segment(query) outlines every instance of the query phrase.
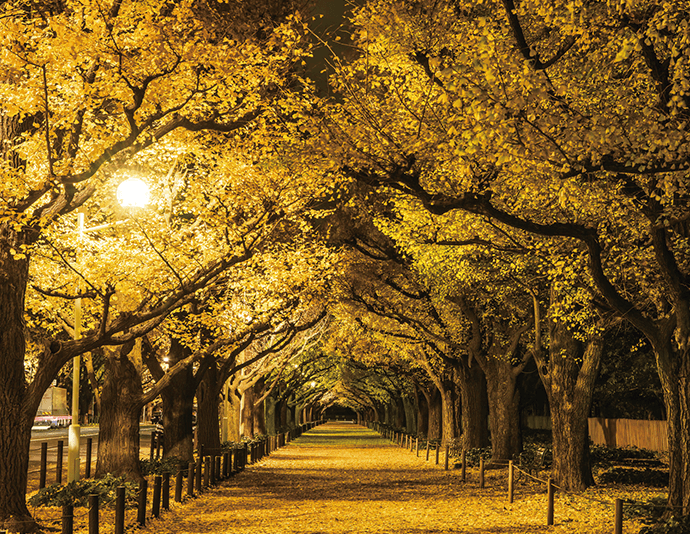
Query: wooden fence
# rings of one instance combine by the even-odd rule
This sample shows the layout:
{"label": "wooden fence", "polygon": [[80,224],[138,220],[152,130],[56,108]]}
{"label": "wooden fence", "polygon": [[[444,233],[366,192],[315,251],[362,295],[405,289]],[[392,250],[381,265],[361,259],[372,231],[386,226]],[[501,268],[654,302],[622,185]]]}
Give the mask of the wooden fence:
{"label": "wooden fence", "polygon": [[[613,419],[595,418],[588,418],[589,434],[594,444],[612,447],[634,447],[663,452],[668,450],[667,429],[667,421],[653,420]],[[527,416],[525,421],[526,427],[534,429],[551,429],[551,422],[549,416]]]}

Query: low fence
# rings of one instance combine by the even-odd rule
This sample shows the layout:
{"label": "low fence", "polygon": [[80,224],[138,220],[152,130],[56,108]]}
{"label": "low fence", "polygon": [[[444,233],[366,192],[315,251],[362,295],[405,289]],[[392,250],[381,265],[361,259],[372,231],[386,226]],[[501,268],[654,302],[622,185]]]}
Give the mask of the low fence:
{"label": "low fence", "polygon": [[[174,473],[165,473],[153,476],[153,491],[149,492],[149,479],[142,480],[137,491],[136,521],[126,522],[125,493],[125,485],[117,488],[114,512],[114,534],[121,534],[135,526],[144,526],[148,517],[159,517],[162,510],[169,510],[171,494],[174,490],[174,502],[182,503],[186,498],[192,498],[244,469],[247,465],[255,463],[323,422],[319,421],[304,424],[287,432],[271,436],[249,443],[245,443],[230,451],[213,451],[201,449],[196,461]],[[83,513],[76,513],[73,505],[66,505],[62,507],[61,534],[70,534],[74,533],[75,519],[87,521],[89,534],[98,534],[101,526],[99,495],[90,495],[87,508]],[[58,460],[55,469],[57,483],[62,483],[62,452],[63,445],[60,440],[56,447]],[[152,433],[150,459],[161,456],[160,436]],[[47,442],[43,442],[41,447],[42,455],[40,479],[44,488],[47,469],[43,459],[48,457],[42,451],[47,450]],[[146,515],[150,505],[150,515]],[[175,488],[171,489],[173,479]]]}
{"label": "low fence", "polygon": [[[516,495],[516,478],[522,477],[543,485],[547,494],[546,526],[554,525],[555,516],[554,507],[554,496],[556,492],[571,493],[557,486],[550,478],[541,478],[534,476],[531,469],[523,469],[512,461],[507,461],[499,464],[491,462],[494,473],[497,467],[506,469],[507,497],[508,503],[513,503]],[[420,438],[388,428],[378,422],[368,422],[367,426],[399,446],[415,453],[418,458],[421,453],[426,455],[426,461],[430,461],[430,452],[434,450],[435,464],[439,464],[440,451],[444,449],[443,469],[448,470],[451,451],[448,445],[443,446],[440,442],[431,440],[424,442],[420,450]],[[621,500],[617,498],[606,502],[602,500],[578,494],[581,498],[613,508],[614,515],[613,534],[623,534],[623,514],[624,506],[639,507],[660,507],[665,509],[668,507]],[[460,470],[460,481],[467,482],[467,470],[466,451],[462,450],[456,458],[457,464]],[[485,460],[480,457],[477,480],[479,489],[485,488]]]}
{"label": "low fence", "polygon": [[[662,420],[607,419],[603,418],[589,418],[588,421],[590,438],[594,444],[612,447],[633,447],[664,452],[668,450],[667,427],[667,422]],[[526,416],[524,422],[527,428],[551,430],[551,421],[549,416]]]}

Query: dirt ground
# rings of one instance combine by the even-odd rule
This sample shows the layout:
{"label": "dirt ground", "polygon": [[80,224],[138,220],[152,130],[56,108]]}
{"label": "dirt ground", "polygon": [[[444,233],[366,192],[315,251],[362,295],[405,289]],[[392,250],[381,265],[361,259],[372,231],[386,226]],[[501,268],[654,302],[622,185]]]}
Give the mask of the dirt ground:
{"label": "dirt ground", "polygon": [[[150,534],[265,533],[337,534],[344,533],[540,533],[613,533],[614,498],[646,499],[659,493],[632,492],[614,488],[595,488],[582,495],[571,495],[557,491],[555,505],[555,526],[547,527],[547,497],[545,488],[537,483],[524,481],[516,487],[515,502],[509,505],[507,495],[507,469],[486,471],[485,488],[479,488],[477,469],[468,470],[466,482],[462,482],[459,470],[444,471],[443,458],[437,467],[433,453],[427,462],[425,451],[420,451],[419,456],[382,438],[372,430],[350,423],[329,423],[317,427],[222,484],[180,504],[176,503],[158,519],[149,519],[145,528],[136,531]],[[641,524],[626,518],[624,533],[637,533]],[[101,524],[101,532],[112,532],[106,513]],[[133,523],[137,511],[128,511],[127,523]],[[85,528],[77,518],[75,527],[85,533]],[[38,519],[49,510],[36,509]]]}

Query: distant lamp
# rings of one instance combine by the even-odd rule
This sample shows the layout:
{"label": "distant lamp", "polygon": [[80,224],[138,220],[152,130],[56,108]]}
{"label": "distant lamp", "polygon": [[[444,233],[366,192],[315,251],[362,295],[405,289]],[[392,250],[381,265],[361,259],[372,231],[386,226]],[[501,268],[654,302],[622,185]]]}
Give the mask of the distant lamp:
{"label": "distant lamp", "polygon": [[126,207],[144,207],[148,204],[150,195],[148,184],[137,178],[128,178],[119,185],[117,191],[117,199],[121,206]]}

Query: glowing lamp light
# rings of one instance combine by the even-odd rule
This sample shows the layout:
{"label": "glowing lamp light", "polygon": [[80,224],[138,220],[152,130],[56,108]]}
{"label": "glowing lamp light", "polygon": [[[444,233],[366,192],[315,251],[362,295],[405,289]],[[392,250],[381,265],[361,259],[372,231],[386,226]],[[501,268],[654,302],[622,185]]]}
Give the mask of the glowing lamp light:
{"label": "glowing lamp light", "polygon": [[144,207],[149,203],[149,188],[147,184],[138,178],[129,178],[120,184],[117,190],[117,198],[122,207],[135,207],[139,208]]}

